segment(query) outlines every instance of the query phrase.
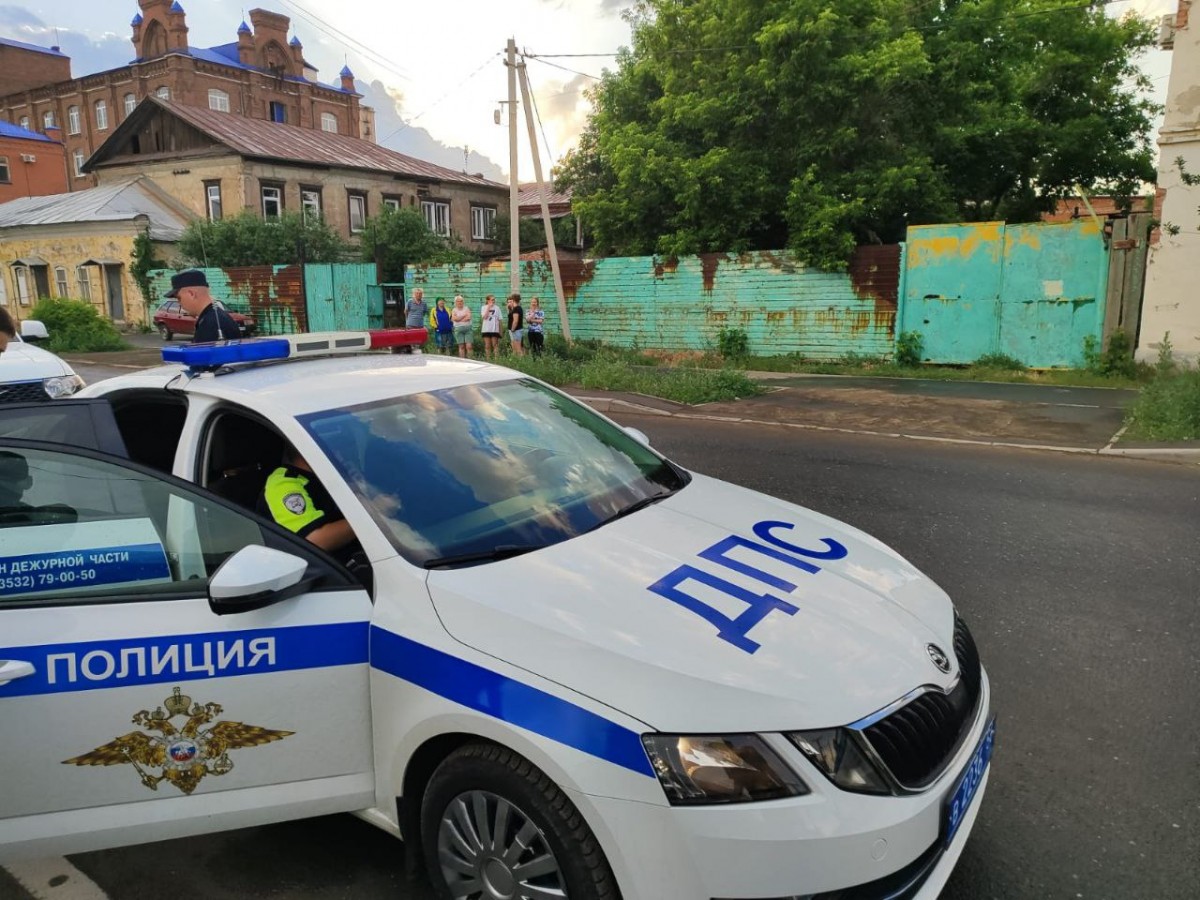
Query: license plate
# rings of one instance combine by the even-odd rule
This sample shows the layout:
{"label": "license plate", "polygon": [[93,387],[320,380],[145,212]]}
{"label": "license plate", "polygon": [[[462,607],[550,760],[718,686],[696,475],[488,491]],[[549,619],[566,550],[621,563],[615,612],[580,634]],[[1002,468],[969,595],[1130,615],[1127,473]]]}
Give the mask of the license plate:
{"label": "license plate", "polygon": [[993,718],[989,723],[961,777],[947,799],[945,810],[945,844],[950,843],[966,815],[987,769],[992,755],[995,735],[995,719]]}

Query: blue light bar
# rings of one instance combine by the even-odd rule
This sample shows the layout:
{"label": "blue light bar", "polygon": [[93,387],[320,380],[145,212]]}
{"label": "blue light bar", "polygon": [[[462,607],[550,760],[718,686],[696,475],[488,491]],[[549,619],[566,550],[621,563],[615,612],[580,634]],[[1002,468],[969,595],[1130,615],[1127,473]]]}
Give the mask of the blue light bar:
{"label": "blue light bar", "polygon": [[270,338],[252,338],[212,343],[164,347],[162,351],[163,362],[180,363],[194,369],[214,369],[228,364],[287,359],[290,354],[290,344],[286,339]]}

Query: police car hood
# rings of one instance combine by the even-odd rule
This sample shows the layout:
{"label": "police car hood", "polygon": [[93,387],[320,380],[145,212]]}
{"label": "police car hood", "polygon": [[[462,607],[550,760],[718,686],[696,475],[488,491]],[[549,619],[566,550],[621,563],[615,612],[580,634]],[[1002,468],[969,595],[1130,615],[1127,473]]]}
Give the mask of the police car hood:
{"label": "police car hood", "polygon": [[[953,609],[946,594],[896,553],[860,531],[806,509],[700,475],[688,486],[664,501],[564,543],[501,562],[468,568],[432,571],[427,585],[444,627],[459,641],[615,708],[659,730],[671,732],[765,731],[842,725],[857,721],[923,684],[949,685],[958,674],[953,655]],[[943,674],[932,662],[928,644],[942,648],[951,659],[951,673]]]}
{"label": "police car hood", "polygon": [[73,374],[71,368],[54,354],[25,342],[10,340],[5,350],[0,356],[0,384],[18,382],[39,380],[45,378]]}

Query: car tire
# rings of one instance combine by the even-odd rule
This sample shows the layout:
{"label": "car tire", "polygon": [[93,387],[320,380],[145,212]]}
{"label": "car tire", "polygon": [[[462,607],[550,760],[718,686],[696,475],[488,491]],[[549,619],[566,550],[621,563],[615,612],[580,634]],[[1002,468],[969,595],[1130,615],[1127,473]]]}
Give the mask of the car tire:
{"label": "car tire", "polygon": [[[477,896],[486,899],[527,896],[520,885],[543,888],[549,897],[557,889],[573,900],[619,900],[620,894],[610,867],[593,833],[566,794],[543,772],[515,752],[491,743],[472,743],[458,749],[441,763],[429,782],[421,803],[421,835],[426,868],[436,896],[445,900]],[[493,834],[499,824],[503,833]]]}
{"label": "car tire", "polygon": [[171,330],[164,324],[160,324],[158,327],[158,331],[160,335],[165,342],[168,342],[172,340],[173,334]]}

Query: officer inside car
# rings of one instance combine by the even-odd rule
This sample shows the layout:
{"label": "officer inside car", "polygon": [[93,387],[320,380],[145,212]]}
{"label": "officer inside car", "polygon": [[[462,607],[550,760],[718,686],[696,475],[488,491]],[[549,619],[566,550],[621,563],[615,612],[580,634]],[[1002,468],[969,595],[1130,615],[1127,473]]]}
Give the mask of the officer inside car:
{"label": "officer inside car", "polygon": [[239,339],[241,335],[239,326],[226,310],[212,298],[204,271],[189,269],[175,274],[171,280],[171,289],[163,296],[178,300],[183,310],[196,318],[193,343],[209,343],[217,341]]}
{"label": "officer inside car", "polygon": [[328,552],[343,563],[348,563],[359,549],[354,533],[341,512],[300,453],[289,445],[285,450],[283,464],[274,470],[268,477],[258,504],[259,512],[268,516],[281,526]]}

